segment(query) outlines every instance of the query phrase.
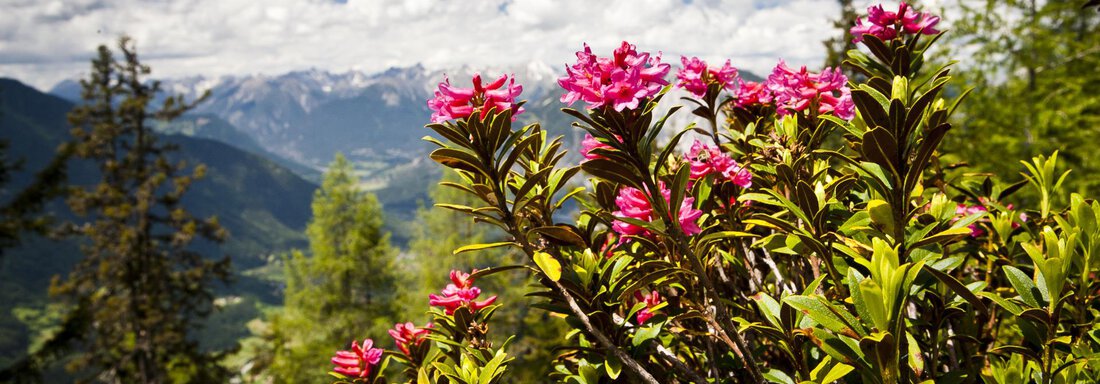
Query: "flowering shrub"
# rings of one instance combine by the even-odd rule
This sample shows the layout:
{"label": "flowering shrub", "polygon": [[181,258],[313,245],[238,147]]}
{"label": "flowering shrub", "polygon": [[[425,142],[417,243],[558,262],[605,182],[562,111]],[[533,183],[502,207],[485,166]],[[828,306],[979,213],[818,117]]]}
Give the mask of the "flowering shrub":
{"label": "flowering shrub", "polygon": [[[551,366],[552,380],[579,383],[625,382],[924,383],[1091,383],[1100,380],[1095,351],[1100,350],[1095,252],[1100,249],[1100,203],[1072,194],[1067,208],[1056,207],[1065,173],[1057,172],[1057,154],[1025,162],[1024,181],[1008,185],[952,173],[938,158],[939,145],[952,126],[947,121],[962,97],[949,98],[949,64],[931,68],[922,55],[937,38],[937,18],[903,4],[895,14],[874,5],[852,30],[862,48],[850,52],[846,66],[864,79],[854,83],[834,67],[816,73],[779,63],[764,84],[744,83],[729,64],[716,69],[697,59],[684,59],[677,83],[692,95],[684,99],[709,127],[684,127],[662,136],[678,105],[659,117],[653,112],[671,87],[665,79],[669,65],[625,42],[609,57],[597,57],[586,44],[561,80],[563,103],[586,102],[585,110],[563,109],[587,135],[580,145],[584,160],[577,166],[558,165],[564,155],[562,138],[550,139],[538,124],[513,128],[516,107],[485,107],[476,75],[474,92],[455,92],[445,80],[431,105],[438,113],[427,127],[439,135],[430,158],[461,175],[463,182],[446,184],[477,197],[475,206],[437,204],[503,230],[509,237],[501,242],[463,246],[456,253],[511,246],[529,257],[527,263],[467,273],[451,271],[452,284],[431,299],[434,328],[414,330],[410,323],[391,331],[401,352],[386,355],[405,364],[410,382],[495,383],[507,378],[507,341],[494,350],[487,325],[495,308],[493,297],[480,302],[474,278],[507,271],[532,272],[543,290],[532,294],[538,307],[564,318],[575,329]],[[1002,203],[1024,187],[1034,189],[1041,198],[1033,210]],[[570,198],[583,207],[573,222],[558,222],[558,213]],[[688,154],[674,155],[676,145],[690,134],[697,137]],[[370,364],[342,377],[371,378]]]}

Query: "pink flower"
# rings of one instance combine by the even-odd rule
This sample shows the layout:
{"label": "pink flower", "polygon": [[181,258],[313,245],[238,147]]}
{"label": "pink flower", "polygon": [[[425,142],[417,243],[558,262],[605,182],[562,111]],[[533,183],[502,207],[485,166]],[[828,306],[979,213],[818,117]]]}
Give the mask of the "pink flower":
{"label": "pink flower", "polygon": [[[954,219],[953,221],[957,221],[959,218],[982,212],[988,212],[987,208],[981,204],[975,205],[958,204],[956,208],[956,215],[960,217]],[[971,230],[970,237],[976,238],[986,233],[976,222],[967,226]]]}
{"label": "pink flower", "polygon": [[586,134],[584,139],[581,144],[582,144],[582,148],[581,153],[585,160],[590,160],[597,159],[602,157],[598,155],[590,152],[594,149],[599,148],[603,148],[608,149],[612,148],[611,146],[603,143],[598,140],[590,134]]}
{"label": "pink flower", "polygon": [[577,51],[577,63],[566,67],[567,76],[559,79],[558,84],[567,91],[561,98],[562,102],[570,105],[579,100],[585,101],[590,109],[611,105],[617,112],[627,108],[636,109],[641,100],[657,94],[663,86],[669,84],[664,78],[670,69],[670,65],[661,63],[660,53],[651,58],[649,52],[638,53],[634,46],[624,41],[620,47],[615,50],[612,58],[602,58],[592,54],[590,47],[585,43],[583,51]]}
{"label": "pink flower", "polygon": [[941,19],[929,13],[918,13],[906,3],[902,1],[897,12],[885,11],[881,5],[870,6],[867,10],[868,14],[867,18],[868,24],[864,24],[862,18],[857,18],[856,25],[851,28],[850,32],[853,36],[853,42],[858,43],[862,41],[864,35],[872,35],[884,41],[895,39],[902,33],[932,35],[940,32],[934,28]]}
{"label": "pink flower", "polygon": [[[620,209],[612,214],[618,217],[624,217],[648,222],[652,220],[652,208],[644,193],[640,190],[630,187],[623,187],[620,191],[616,199],[616,204]],[[613,229],[619,236],[619,244],[623,243],[627,240],[626,236],[648,236],[650,232],[639,226],[621,221],[613,221]]]}
{"label": "pink flower", "polygon": [[475,312],[494,303],[498,296],[494,295],[483,301],[475,301],[481,294],[480,288],[472,286],[473,280],[468,273],[452,270],[450,276],[452,283],[447,285],[440,295],[432,294],[429,295],[429,304],[433,306],[438,306],[443,307],[447,315],[452,315],[456,309],[464,306],[468,308],[471,312]]}
{"label": "pink flower", "polygon": [[709,68],[706,62],[696,57],[689,58],[681,56],[683,67],[677,74],[679,81],[678,85],[697,97],[705,97],[709,83],[718,83],[722,89],[734,90],[740,80],[737,69],[731,66],[730,59],[726,61],[725,65],[720,68]]}
{"label": "pink flower", "polygon": [[752,185],[752,175],[747,169],[743,168],[734,160],[718,148],[703,144],[700,140],[695,140],[688,154],[684,158],[690,163],[690,178],[694,180],[700,179],[711,173],[715,173],[741,187],[746,189]]}
{"label": "pink flower", "polygon": [[744,108],[768,104],[772,102],[773,97],[765,82],[748,82],[738,79],[739,85],[736,95],[736,102],[738,106]]}
{"label": "pink flower", "polygon": [[646,307],[637,312],[636,319],[638,326],[643,324],[655,315],[652,309],[662,302],[659,293],[656,291],[652,291],[645,295],[642,295],[640,291],[635,291],[634,295],[637,301],[645,303]]}
{"label": "pink flower", "polygon": [[[622,187],[616,199],[616,204],[620,210],[613,212],[614,216],[649,222],[657,219],[654,214],[652,206],[643,191],[630,187]],[[681,205],[677,219],[684,233],[689,236],[700,233],[701,229],[696,222],[702,215],[702,211],[694,208],[694,197],[685,197]],[[627,236],[651,237],[652,233],[642,227],[622,221],[616,220],[612,224],[612,228],[619,236],[619,244],[627,242]],[[662,181],[659,185],[662,195],[666,202],[670,200],[670,192]]]}
{"label": "pink flower", "polygon": [[470,117],[475,110],[480,112],[479,117],[483,120],[490,111],[502,112],[510,109],[513,113],[513,120],[525,110],[514,102],[522,91],[522,85],[515,85],[515,79],[504,75],[487,85],[483,86],[480,74],[475,74],[472,79],[473,88],[459,88],[451,85],[448,78],[444,77],[444,82],[440,83],[433,99],[427,101],[429,109],[434,112],[431,118],[432,123],[440,123],[445,121]]}
{"label": "pink flower", "polygon": [[335,356],[330,360],[335,366],[332,371],[345,376],[354,378],[357,377],[361,378],[369,376],[372,368],[380,362],[384,350],[377,348],[373,348],[373,340],[368,338],[363,341],[362,346],[353,341],[351,351],[337,351]]}
{"label": "pink flower", "polygon": [[395,324],[394,328],[388,331],[398,348],[406,355],[410,355],[409,346],[418,346],[426,339],[423,337],[430,333],[433,325],[429,322],[425,327],[417,329],[412,322],[407,322],[403,324],[399,323]]}
{"label": "pink flower", "polygon": [[767,80],[767,87],[774,97],[777,108],[777,112],[781,117],[794,112],[800,113],[816,103],[820,114],[831,113],[838,117],[848,120],[853,119],[855,106],[851,98],[850,90],[846,85],[847,79],[839,69],[827,68],[818,74],[808,72],[804,65],[797,72],[788,67],[781,59]]}

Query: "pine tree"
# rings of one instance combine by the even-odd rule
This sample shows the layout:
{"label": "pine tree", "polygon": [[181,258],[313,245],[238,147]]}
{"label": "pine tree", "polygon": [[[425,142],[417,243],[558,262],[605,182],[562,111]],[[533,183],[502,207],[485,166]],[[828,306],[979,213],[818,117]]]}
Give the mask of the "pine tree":
{"label": "pine tree", "polygon": [[201,352],[196,341],[189,337],[198,320],[212,310],[211,284],[228,279],[230,259],[210,260],[188,247],[196,239],[220,241],[227,235],[214,218],[199,221],[180,207],[180,201],[192,182],[203,175],[204,166],[189,167],[167,159],[175,146],[160,142],[148,125],[151,119],[172,120],[195,106],[179,96],[168,97],[161,108],[151,111],[149,105],[160,90],[159,83],[145,80],[151,69],[139,62],[133,42],[124,36],[119,42],[122,58],[120,62],[106,46],[100,46],[89,79],[82,81],[84,102],[69,114],[73,138],[71,144],[74,156],[96,165],[101,179],[94,185],[72,188],[67,202],[71,209],[85,220],[71,225],[71,232],[81,237],[84,256],[65,279],[55,278],[50,292],[75,308],[69,318],[87,321],[66,321],[66,325],[80,328],[63,330],[60,335],[79,335],[82,348],[68,366],[76,374],[94,373],[94,381],[114,383],[224,382],[227,372],[216,364],[216,356]]}
{"label": "pine tree", "polygon": [[277,381],[294,383],[323,382],[327,381],[328,361],[336,349],[356,339],[371,337],[380,343],[388,337],[386,332],[397,320],[395,250],[389,245],[389,234],[382,230],[383,216],[382,207],[375,196],[360,189],[351,163],[339,154],[324,175],[321,188],[315,193],[312,208],[314,216],[307,229],[310,245],[310,257],[295,251],[287,261],[286,270],[287,281],[284,310],[273,321],[275,358],[270,372]]}

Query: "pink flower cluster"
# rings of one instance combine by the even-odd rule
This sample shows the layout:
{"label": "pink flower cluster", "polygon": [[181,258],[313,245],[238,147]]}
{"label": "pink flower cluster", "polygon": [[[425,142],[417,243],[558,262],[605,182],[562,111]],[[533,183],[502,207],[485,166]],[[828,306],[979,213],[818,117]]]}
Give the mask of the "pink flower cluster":
{"label": "pink flower cluster", "polygon": [[727,60],[723,66],[719,68],[709,68],[706,62],[696,57],[689,58],[681,56],[683,68],[676,74],[679,81],[678,85],[697,97],[704,97],[710,83],[718,83],[722,89],[734,90],[737,86],[740,80],[737,69],[731,66],[730,60]]}
{"label": "pink flower cluster", "polygon": [[640,302],[645,303],[646,307],[637,312],[636,319],[638,326],[643,324],[655,315],[655,313],[652,309],[656,306],[661,303],[661,298],[658,292],[652,291],[644,295],[639,291],[634,291],[635,298]]}
{"label": "pink flower cluster", "polygon": [[767,105],[773,101],[773,97],[765,82],[747,82],[739,79],[739,85],[735,93],[737,106],[744,108]]}
{"label": "pink flower cluster", "polygon": [[464,306],[468,308],[471,312],[475,312],[492,304],[498,297],[494,295],[483,301],[474,301],[480,296],[481,292],[480,288],[473,286],[474,279],[470,277],[470,273],[466,273],[454,270],[451,270],[450,277],[452,283],[447,285],[440,295],[432,294],[429,295],[429,304],[433,306],[438,306],[444,308],[446,314],[451,315],[459,308]]}
{"label": "pink flower cluster", "polygon": [[690,176],[694,181],[713,173],[743,188],[749,188],[752,183],[752,176],[749,170],[742,167],[734,160],[718,148],[703,144],[700,140],[695,140],[688,154],[684,157],[690,164]]}
{"label": "pink flower cluster", "polygon": [[593,54],[590,47],[585,43],[583,51],[577,51],[577,63],[566,67],[567,76],[559,79],[558,84],[567,91],[560,100],[569,105],[579,100],[585,101],[590,109],[611,105],[617,112],[627,108],[636,110],[641,100],[657,94],[663,86],[669,84],[664,78],[670,70],[670,64],[662,64],[660,54],[652,57],[646,52],[638,53],[635,46],[624,41],[611,58],[599,57]]}
{"label": "pink flower cluster", "polygon": [[399,323],[395,324],[394,328],[388,331],[390,335],[394,340],[396,345],[400,351],[406,355],[410,355],[409,346],[419,346],[425,340],[425,336],[430,333],[433,325],[429,322],[424,328],[418,328],[410,321],[405,323]]}
{"label": "pink flower cluster", "polygon": [[[643,191],[630,187],[622,187],[616,199],[616,204],[620,210],[613,212],[614,216],[634,219],[648,222],[656,219],[653,208]],[[700,233],[701,229],[696,222],[702,215],[702,211],[694,208],[694,197],[685,197],[681,205],[677,218],[684,233],[689,236]],[[619,243],[623,243],[627,240],[626,236],[638,236],[647,237],[652,235],[649,231],[639,226],[622,221],[615,220],[613,224],[613,230],[620,236]],[[667,202],[670,198],[670,190],[661,182],[659,186],[661,194]]]}
{"label": "pink flower cluster", "polygon": [[361,346],[356,342],[352,341],[352,351],[337,351],[335,356],[330,360],[335,366],[332,371],[351,378],[361,378],[369,376],[373,367],[379,363],[383,354],[383,350],[378,348],[373,348],[373,340],[368,338],[364,340]]}
{"label": "pink flower cluster", "polygon": [[868,24],[864,24],[862,18],[857,18],[856,25],[851,28],[850,32],[853,36],[853,42],[858,43],[863,40],[864,35],[872,35],[883,41],[891,40],[898,37],[900,33],[932,35],[940,32],[934,28],[941,19],[929,13],[919,13],[902,1],[897,12],[885,11],[881,5],[869,6],[867,18]]}
{"label": "pink flower cluster", "polygon": [[849,120],[854,117],[855,106],[852,100],[846,77],[839,69],[829,68],[824,69],[820,74],[808,72],[805,66],[797,71],[791,69],[781,60],[768,78],[766,86],[774,98],[777,108],[777,112],[781,117],[794,112],[802,112],[816,103],[820,114],[831,113],[840,118]]}
{"label": "pink flower cluster", "polygon": [[523,108],[515,103],[515,99],[522,91],[522,85],[515,85],[515,79],[505,74],[491,83],[483,86],[480,74],[475,74],[472,80],[473,88],[461,88],[452,86],[447,77],[439,84],[434,98],[427,101],[428,107],[434,112],[430,119],[434,123],[439,123],[449,120],[465,118],[471,116],[475,111],[479,111],[479,117],[483,120],[492,109],[499,113],[510,109],[513,113],[513,118],[523,112]]}

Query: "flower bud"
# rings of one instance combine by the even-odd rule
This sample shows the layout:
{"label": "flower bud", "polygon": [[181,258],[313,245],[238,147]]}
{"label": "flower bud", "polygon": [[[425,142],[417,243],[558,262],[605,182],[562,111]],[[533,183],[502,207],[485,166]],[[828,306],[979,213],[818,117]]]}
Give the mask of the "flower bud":
{"label": "flower bud", "polygon": [[908,81],[907,77],[899,76],[895,76],[893,80],[892,87],[892,92],[891,99],[901,101],[906,104],[908,103],[909,94]]}

